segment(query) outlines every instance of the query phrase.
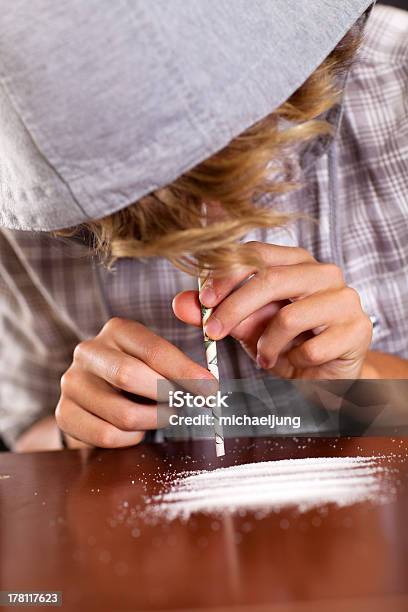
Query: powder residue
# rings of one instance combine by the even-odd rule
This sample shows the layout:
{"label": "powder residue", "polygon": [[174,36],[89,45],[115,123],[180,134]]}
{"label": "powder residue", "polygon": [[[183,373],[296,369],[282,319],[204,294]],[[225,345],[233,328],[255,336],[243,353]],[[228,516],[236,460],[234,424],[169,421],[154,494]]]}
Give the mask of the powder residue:
{"label": "powder residue", "polygon": [[386,499],[385,480],[386,468],[380,465],[381,457],[317,457],[263,462],[239,465],[207,471],[185,472],[172,481],[164,493],[149,500],[149,513],[172,520],[178,518],[186,520],[194,513],[216,514],[225,513],[233,514],[245,511],[278,511],[284,507],[295,506],[299,512],[304,512],[312,508],[329,504],[340,506],[346,506],[365,501],[375,501],[379,503]]}

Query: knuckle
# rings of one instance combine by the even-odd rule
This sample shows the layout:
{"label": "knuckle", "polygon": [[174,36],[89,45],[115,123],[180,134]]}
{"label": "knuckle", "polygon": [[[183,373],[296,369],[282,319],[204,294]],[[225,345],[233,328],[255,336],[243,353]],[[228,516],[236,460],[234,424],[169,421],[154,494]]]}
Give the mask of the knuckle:
{"label": "knuckle", "polygon": [[127,365],[114,363],[111,369],[110,378],[114,385],[125,391],[131,391],[133,387],[132,385],[132,381],[134,378],[134,373],[132,368]]}
{"label": "knuckle", "polygon": [[324,360],[324,356],[322,348],[316,344],[312,342],[306,342],[300,349],[304,359],[309,363],[313,364],[320,363]]}
{"label": "knuckle", "polygon": [[156,363],[160,362],[163,355],[163,348],[162,344],[158,341],[153,341],[144,346],[144,352],[145,362],[153,367],[154,367]]}
{"label": "knuckle", "polygon": [[137,430],[138,428],[136,424],[137,418],[136,414],[129,409],[123,411],[118,419],[118,426],[121,430],[125,431],[129,431],[129,432]]}
{"label": "knuckle", "polygon": [[66,394],[75,382],[76,378],[74,371],[70,368],[61,376],[60,383],[61,393]]}
{"label": "knuckle", "polygon": [[331,263],[325,263],[327,264],[323,264],[323,266],[325,270],[327,275],[331,280],[336,282],[336,284],[343,284],[344,282],[344,277],[342,269],[335,264]]}
{"label": "knuckle", "polygon": [[296,327],[297,321],[297,316],[291,307],[293,305],[288,305],[290,306],[285,306],[278,312],[277,317],[277,322],[280,328],[284,331],[290,332]]}
{"label": "knuckle", "polygon": [[70,402],[65,399],[66,398],[61,397],[55,409],[54,414],[56,423],[59,429],[68,433],[71,428],[72,424],[72,417],[70,409]]}
{"label": "knuckle", "polygon": [[120,317],[113,317],[106,322],[102,330],[102,332],[108,335],[112,335],[114,336],[126,326],[127,320]]}
{"label": "knuckle", "polygon": [[111,448],[115,446],[117,439],[114,431],[112,427],[108,426],[102,426],[97,433],[95,437],[95,442],[98,447],[105,448]]}
{"label": "knuckle", "polygon": [[65,405],[64,401],[60,399],[55,410],[55,416],[56,422],[59,428],[63,430],[65,423]]}
{"label": "knuckle", "polygon": [[357,309],[361,309],[361,302],[359,294],[354,288],[348,286],[343,289],[343,294],[348,303],[353,306],[359,308]]}
{"label": "knuckle", "polygon": [[281,269],[278,267],[269,266],[264,269],[261,273],[257,274],[254,278],[255,282],[259,283],[259,290],[263,292],[273,286],[279,279]]}
{"label": "knuckle", "polygon": [[92,341],[90,340],[85,340],[76,345],[73,355],[73,360],[76,361],[82,361],[84,357],[88,354],[91,347]]}

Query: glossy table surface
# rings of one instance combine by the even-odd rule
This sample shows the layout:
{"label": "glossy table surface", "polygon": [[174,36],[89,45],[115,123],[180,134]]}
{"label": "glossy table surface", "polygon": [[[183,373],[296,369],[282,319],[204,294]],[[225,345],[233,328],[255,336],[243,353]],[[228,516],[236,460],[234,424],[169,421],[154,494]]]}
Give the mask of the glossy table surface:
{"label": "glossy table surface", "polygon": [[[301,439],[272,439],[229,439],[227,456],[221,460],[215,459],[213,441],[179,442],[145,445],[123,450],[62,451],[21,455],[0,453],[0,590],[25,591],[63,591],[63,610],[105,611],[156,610],[226,610],[287,612],[404,611],[408,611],[408,438]],[[187,522],[177,521],[148,524],[140,517],[146,497],[161,491],[167,478],[187,469],[212,469],[220,465],[303,457],[373,455],[386,455],[397,495],[384,504],[365,502],[341,508],[332,505],[300,514],[292,507],[258,518],[253,514],[215,517],[202,514],[195,515]]]}

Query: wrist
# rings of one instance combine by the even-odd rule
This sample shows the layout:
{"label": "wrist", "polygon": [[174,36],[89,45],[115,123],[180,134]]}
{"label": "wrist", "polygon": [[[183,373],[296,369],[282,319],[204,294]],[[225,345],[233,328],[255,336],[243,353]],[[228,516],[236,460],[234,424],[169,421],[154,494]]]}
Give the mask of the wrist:
{"label": "wrist", "polygon": [[395,355],[379,352],[381,351],[368,351],[360,376],[360,378],[375,379],[392,379],[396,380],[401,379],[408,379],[408,360]]}
{"label": "wrist", "polygon": [[380,377],[379,373],[377,369],[370,361],[368,357],[367,357],[363,364],[360,374],[360,379],[379,379]]}
{"label": "wrist", "polygon": [[61,444],[58,431],[59,431],[54,416],[51,415],[36,422],[19,436],[15,444],[13,450],[17,452],[33,452],[45,450],[58,450],[61,448]]}

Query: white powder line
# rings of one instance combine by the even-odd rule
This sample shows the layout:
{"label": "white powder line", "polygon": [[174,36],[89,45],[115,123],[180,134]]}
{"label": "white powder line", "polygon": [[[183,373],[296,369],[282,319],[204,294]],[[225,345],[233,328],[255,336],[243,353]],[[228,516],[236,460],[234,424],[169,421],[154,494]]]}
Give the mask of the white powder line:
{"label": "white powder line", "polygon": [[222,474],[227,471],[231,475],[235,473],[239,478],[251,472],[255,473],[259,475],[263,473],[269,474],[274,473],[283,473],[294,472],[298,473],[301,471],[309,472],[313,467],[324,467],[326,471],[332,469],[337,471],[340,467],[349,468],[353,468],[362,465],[370,466],[376,464],[378,460],[384,458],[384,456],[372,456],[368,457],[325,457],[294,459],[252,463],[222,468],[210,471],[206,471],[184,472],[185,478],[181,473],[181,479],[186,482],[190,479],[195,479],[203,478],[208,479],[212,478],[219,479]]}
{"label": "white powder line", "polygon": [[288,506],[296,506],[299,512],[303,512],[314,507],[332,503],[342,507],[364,501],[384,501],[384,482],[380,475],[386,473],[387,469],[377,464],[382,457],[319,457],[276,461],[239,465],[210,471],[188,472],[171,483],[170,489],[160,496],[153,497],[148,512],[153,515],[162,516],[170,520],[177,518],[187,519],[194,512],[231,514],[251,510],[276,511]]}
{"label": "white powder line", "polygon": [[317,487],[312,490],[306,489],[298,490],[294,497],[287,491],[280,490],[274,492],[273,496],[269,496],[262,492],[253,495],[251,499],[242,500],[242,492],[236,492],[226,500],[215,496],[205,500],[201,499],[193,501],[186,500],[162,505],[160,510],[170,518],[188,518],[193,512],[202,512],[206,513],[227,511],[234,513],[245,510],[261,510],[268,509],[276,511],[288,506],[295,505],[300,512],[325,504],[333,503],[340,507],[371,499],[380,489],[375,486],[360,485],[357,490],[346,489],[340,490],[336,488]]}
{"label": "white powder line", "polygon": [[[161,503],[166,503],[185,500],[191,501],[196,500],[203,500],[207,501],[209,495],[219,499],[224,499],[226,492],[224,486],[223,489],[204,488],[199,490],[185,490],[178,492],[170,492],[166,494],[165,500],[161,499]],[[354,477],[345,478],[344,476],[343,480],[337,478],[329,479],[323,479],[317,478],[313,480],[314,485],[314,489],[330,491],[331,489],[337,491],[347,490],[357,482]],[[244,487],[237,485],[228,487],[228,495],[230,500],[234,497],[242,494],[242,490],[245,489],[246,494],[250,494],[253,500],[258,493],[260,489],[259,483],[248,482]],[[268,486],[276,486],[280,492],[285,493],[293,491],[293,482],[281,482],[271,479],[265,484]],[[378,486],[378,480],[376,476],[368,475],[364,479],[364,486],[372,485]],[[297,492],[301,489],[307,491],[309,490],[311,482],[309,479],[305,482],[296,481]],[[261,491],[262,496],[265,493]]]}
{"label": "white powder line", "polygon": [[[235,488],[241,480],[237,475],[230,478],[226,475],[222,475],[216,481],[211,479],[208,480],[200,479],[200,490],[196,485],[198,481],[195,482],[188,479],[177,479],[173,481],[172,488],[175,489],[177,485],[181,485],[179,494],[183,491],[185,495],[192,496],[193,494],[202,495],[209,489],[221,490],[220,484],[223,490]],[[349,469],[340,468],[334,475],[332,471],[319,473],[314,476],[309,475],[307,482],[316,481],[328,483],[333,479],[340,487],[343,482],[356,477],[365,475],[370,476],[373,472],[372,466],[362,468],[353,468],[351,474]],[[293,487],[293,483],[299,483],[299,474],[293,473],[288,474],[264,474],[260,476],[257,475],[246,478],[245,487],[248,488],[252,487],[257,488],[266,484],[270,484],[274,483],[280,486],[288,485]],[[376,470],[377,473],[384,471],[385,468],[379,467]],[[162,500],[162,494],[152,498],[158,500]],[[170,492],[165,495],[167,500],[173,494]]]}
{"label": "white powder line", "polygon": [[[235,474],[231,475],[227,474],[221,474],[217,479],[209,478],[202,478],[195,480],[190,477],[183,479],[177,478],[172,484],[182,483],[184,489],[196,488],[196,483],[200,482],[203,487],[216,489],[219,488],[221,481],[224,487],[233,487],[242,480],[242,476]],[[298,482],[300,474],[305,472],[301,470],[298,473],[294,471],[286,473],[267,474],[267,473],[246,476],[246,483],[250,482],[257,486],[261,485],[266,481],[270,482],[272,479],[276,482]],[[367,467],[343,468],[339,468],[335,471],[333,470],[323,471],[316,474],[315,479],[319,480],[333,478],[339,479],[359,476],[372,473],[372,465]],[[377,472],[384,470],[384,468],[378,467]]]}

